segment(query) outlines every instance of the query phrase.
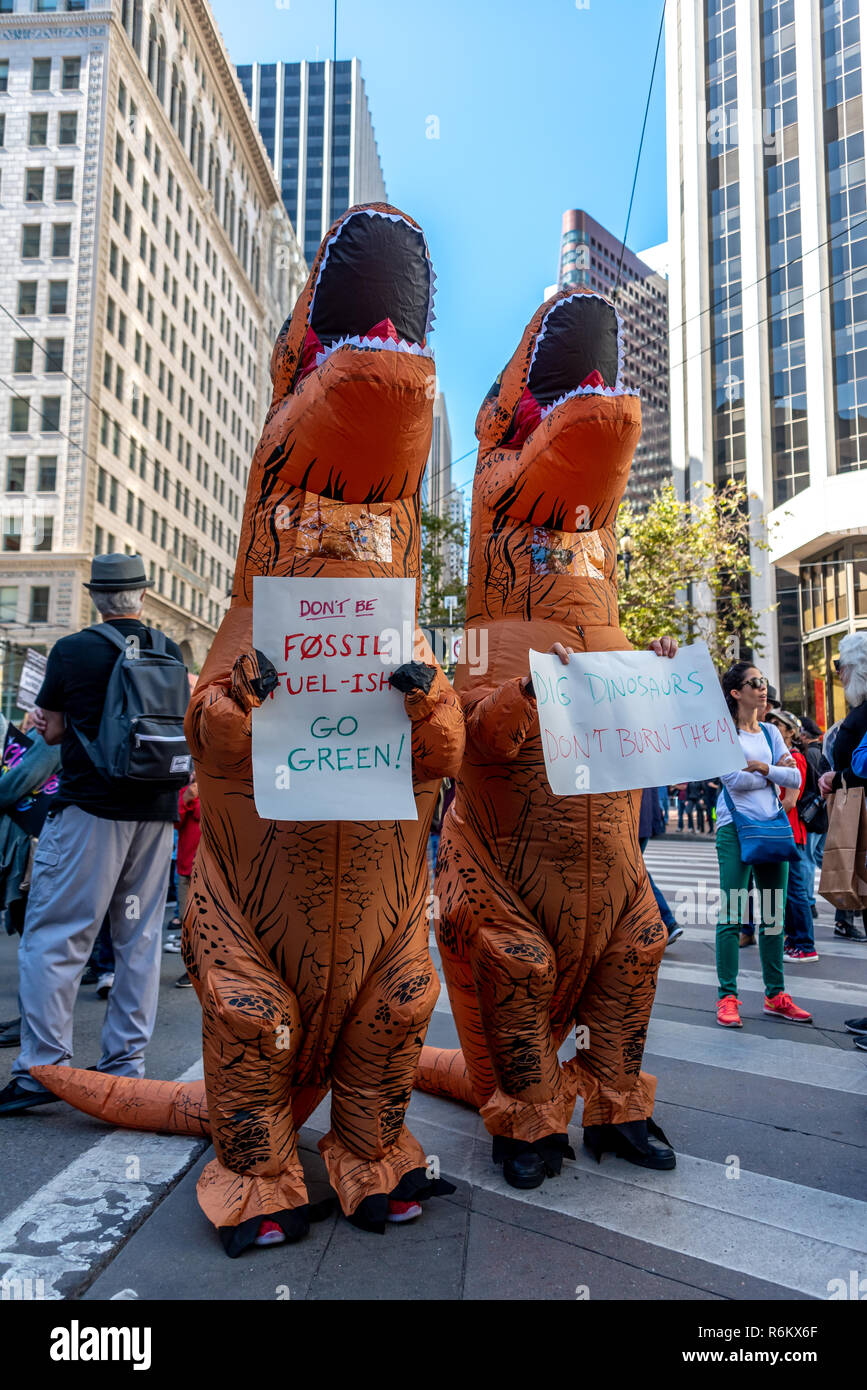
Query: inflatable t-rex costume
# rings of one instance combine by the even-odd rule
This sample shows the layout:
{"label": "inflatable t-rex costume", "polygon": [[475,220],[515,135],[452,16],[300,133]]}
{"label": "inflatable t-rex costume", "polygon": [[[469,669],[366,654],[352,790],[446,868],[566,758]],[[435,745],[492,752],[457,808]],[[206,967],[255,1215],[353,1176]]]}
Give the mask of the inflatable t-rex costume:
{"label": "inflatable t-rex costume", "polygon": [[[455,683],[467,718],[467,747],[453,804],[444,821],[437,866],[438,944],[462,1051],[422,1050],[419,1087],[476,1104],[494,1140],[494,1154],[514,1186],[536,1186],[569,1153],[566,1132],[579,1092],[584,1098],[585,1139],[599,1156],[606,1147],[653,1166],[673,1166],[674,1156],[653,1141],[662,1131],[643,1123],[652,1113],[655,1079],[640,1070],[657,971],[666,940],[637,843],[638,792],[556,798],[548,786],[535,701],[528,677],[530,648],[608,651],[630,649],[618,622],[614,522],[640,432],[640,401],[621,390],[620,325],[612,305],[590,293],[562,291],[536,311],[515,354],[480,409],[476,429],[480,444],[473,494],[465,650]],[[589,1029],[589,1045],[561,1067],[557,1051],[576,1022]]]}
{"label": "inflatable t-rex costume", "polygon": [[[411,219],[384,203],[351,209],[328,233],[297,306],[278,336],[270,362],[274,396],[251,467],[232,601],[198,681],[185,724],[201,793],[202,835],[185,914],[183,954],[202,1006],[207,1112],[217,1154],[199,1179],[198,1200],[233,1256],[253,1242],[266,1218],[293,1240],[306,1233],[312,1212],[297,1151],[297,1130],[331,1085],[331,1130],[319,1146],[345,1214],[365,1227],[382,1230],[389,1197],[405,1201],[450,1187],[428,1182],[424,1151],[403,1124],[422,1042],[440,988],[428,949],[426,842],[441,777],[458,772],[465,730],[460,705],[429,650],[393,674],[411,722],[417,822],[295,823],[264,821],[254,811],[251,763],[251,712],[274,687],[277,673],[252,647],[253,576],[420,577],[420,486],[431,439],[434,367],[426,341],[432,315],[433,274],[423,233]],[[42,1068],[38,1079],[77,1104],[119,1124],[194,1132],[203,1125],[201,1095],[193,1088]]]}

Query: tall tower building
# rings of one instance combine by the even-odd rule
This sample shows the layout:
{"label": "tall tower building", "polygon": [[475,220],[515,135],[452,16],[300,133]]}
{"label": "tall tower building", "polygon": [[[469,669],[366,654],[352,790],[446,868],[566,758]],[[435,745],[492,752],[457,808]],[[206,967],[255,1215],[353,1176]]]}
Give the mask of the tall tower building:
{"label": "tall tower building", "polygon": [[270,398],[268,361],[275,334],[302,286],[307,269],[282,204],[276,179],[210,11],[204,0],[3,0],[0,10],[0,237],[5,250],[0,275],[0,488],[3,494],[0,534],[0,634],[4,656],[4,708],[12,704],[23,648],[43,649],[91,619],[91,604],[84,588],[93,552],[140,552],[154,585],[146,600],[145,619],[175,637],[192,667],[202,663],[222,614],[232,579],[248,466]]}
{"label": "tall tower building", "polygon": [[[626,495],[639,513],[645,510],[654,492],[671,480],[668,388],[668,288],[665,276],[625,249],[616,301],[623,321],[624,344],[623,377],[626,388],[642,396],[642,434],[632,466]],[[610,298],[614,294],[621,251],[621,241],[582,210],[571,210],[563,213],[558,288],[574,285],[585,286]]]}
{"label": "tall tower building", "polygon": [[754,548],[753,608],[765,611],[762,661],[787,703],[829,724],[846,709],[832,665],[842,635],[867,624],[867,222],[865,218],[864,67],[867,50],[867,6],[857,0],[673,0],[666,14],[671,331],[672,448],[678,486],[684,494],[696,484],[741,479],[755,495],[754,513],[768,513],[770,551]]}
{"label": "tall tower building", "polygon": [[254,64],[238,66],[238,75],[280,183],[284,203],[294,225],[298,228],[307,260],[312,263],[322,239],[334,220],[357,202],[386,201],[385,186],[359,59],[342,61]]}

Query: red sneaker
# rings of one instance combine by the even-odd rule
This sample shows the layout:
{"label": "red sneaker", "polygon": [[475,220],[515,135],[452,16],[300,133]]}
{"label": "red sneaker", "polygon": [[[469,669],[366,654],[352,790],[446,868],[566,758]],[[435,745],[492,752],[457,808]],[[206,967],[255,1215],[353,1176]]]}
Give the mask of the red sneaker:
{"label": "red sneaker", "polygon": [[258,1233],[254,1241],[255,1246],[266,1246],[284,1243],[286,1239],[285,1235],[279,1224],[269,1219],[263,1219],[260,1225]]}
{"label": "red sneaker", "polygon": [[718,1001],[717,1012],[717,1021],[720,1026],[739,1028],[743,1026],[738,1010],[740,1002],[733,994],[724,997]]}
{"label": "red sneaker", "polygon": [[391,1223],[404,1223],[415,1219],[422,1214],[422,1207],[418,1202],[389,1199],[386,1220]]}
{"label": "red sneaker", "polygon": [[795,1005],[790,995],[786,992],[782,992],[772,999],[765,997],[764,1004],[764,1012],[798,1023],[812,1023],[812,1015],[808,1012]]}

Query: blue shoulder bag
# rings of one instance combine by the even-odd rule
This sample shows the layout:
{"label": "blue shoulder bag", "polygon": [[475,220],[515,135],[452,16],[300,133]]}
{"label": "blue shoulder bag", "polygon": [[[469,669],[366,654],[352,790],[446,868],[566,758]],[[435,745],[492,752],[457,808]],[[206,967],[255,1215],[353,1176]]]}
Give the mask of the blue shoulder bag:
{"label": "blue shoulder bag", "polygon": [[[739,842],[741,861],[746,864],[772,863],[794,861],[799,855],[789,820],[783,809],[779,807],[775,815],[769,819],[761,820],[751,818],[737,810],[727,789],[723,786],[723,792]],[[760,725],[773,756],[773,745],[765,724]]]}

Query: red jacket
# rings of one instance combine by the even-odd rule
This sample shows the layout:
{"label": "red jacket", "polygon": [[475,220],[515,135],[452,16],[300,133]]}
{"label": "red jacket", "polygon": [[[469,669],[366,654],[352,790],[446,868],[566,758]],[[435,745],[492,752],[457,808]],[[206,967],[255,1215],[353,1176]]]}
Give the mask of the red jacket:
{"label": "red jacket", "polygon": [[200,803],[197,796],[190,805],[184,805],[184,799],[187,788],[182,788],[179,794],[178,808],[179,812],[177,824],[178,829],[177,872],[180,876],[189,877],[201,835],[200,816]]}
{"label": "red jacket", "polygon": [[[801,845],[807,843],[807,829],[800,817],[797,805],[787,812],[796,844]],[[798,799],[803,793],[806,781],[807,771],[806,761],[802,753],[792,746],[789,751],[797,766],[800,774],[800,788],[798,794]]]}

